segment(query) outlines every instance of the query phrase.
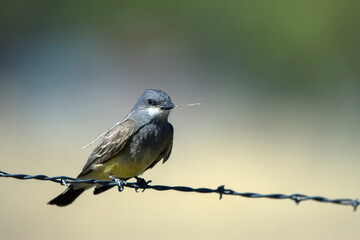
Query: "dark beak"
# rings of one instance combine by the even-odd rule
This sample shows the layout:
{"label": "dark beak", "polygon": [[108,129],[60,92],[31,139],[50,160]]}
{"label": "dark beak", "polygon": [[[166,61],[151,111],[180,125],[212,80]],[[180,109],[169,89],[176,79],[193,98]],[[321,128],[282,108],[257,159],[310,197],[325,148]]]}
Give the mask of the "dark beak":
{"label": "dark beak", "polygon": [[169,110],[174,108],[176,106],[171,102],[166,102],[164,103],[159,105],[162,110]]}

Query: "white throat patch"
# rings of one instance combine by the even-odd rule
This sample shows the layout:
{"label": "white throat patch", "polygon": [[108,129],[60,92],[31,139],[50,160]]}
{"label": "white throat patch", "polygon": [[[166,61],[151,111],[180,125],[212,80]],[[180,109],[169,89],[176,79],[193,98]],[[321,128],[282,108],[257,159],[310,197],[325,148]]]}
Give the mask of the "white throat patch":
{"label": "white throat patch", "polygon": [[149,114],[149,115],[153,116],[162,114],[164,112],[159,108],[155,107],[151,107],[147,109],[147,110]]}

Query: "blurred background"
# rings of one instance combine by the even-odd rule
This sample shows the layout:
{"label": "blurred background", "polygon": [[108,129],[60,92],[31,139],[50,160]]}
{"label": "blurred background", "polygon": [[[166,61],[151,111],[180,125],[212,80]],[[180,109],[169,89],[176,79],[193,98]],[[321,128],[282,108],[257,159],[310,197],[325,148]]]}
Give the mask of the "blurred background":
{"label": "blurred background", "polygon": [[[142,92],[147,88],[162,89],[178,104],[201,102],[199,107],[173,109],[170,120],[175,129],[174,147],[170,160],[145,173],[143,177],[157,184],[215,188],[222,184],[237,191],[267,193],[299,193],[336,198],[359,198],[360,146],[360,28],[359,1],[342,0],[294,1],[39,1],[0,1],[0,12],[0,170],[13,173],[77,176],[94,146],[80,149],[122,118],[129,112]],[[121,194],[114,189],[95,197],[89,190],[70,206],[62,208],[46,205],[48,201],[64,190],[64,186],[33,180],[0,179],[1,205],[0,233],[4,239],[103,239],[107,238],[138,239],[220,239],[289,239],[360,239],[359,214],[348,207],[306,201],[298,206],[287,200],[251,199],[228,196],[219,201],[217,195],[192,193],[147,191],[139,194],[128,188]]]}

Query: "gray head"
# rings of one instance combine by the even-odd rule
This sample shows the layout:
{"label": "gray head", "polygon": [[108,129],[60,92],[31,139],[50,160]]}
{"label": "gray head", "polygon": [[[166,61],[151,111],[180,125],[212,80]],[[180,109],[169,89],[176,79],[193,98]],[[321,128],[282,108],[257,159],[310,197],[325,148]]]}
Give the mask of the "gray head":
{"label": "gray head", "polygon": [[160,108],[164,110],[169,110],[173,108],[174,108],[174,104],[172,103],[170,98],[169,95],[162,91],[161,90],[147,89],[142,94],[139,98],[134,108],[135,109],[139,107],[156,107]]}
{"label": "gray head", "polygon": [[175,107],[170,98],[169,95],[162,91],[161,90],[147,89],[142,94],[139,98],[137,102],[132,110],[133,112],[130,118],[135,119],[143,119],[144,121],[148,121],[155,118],[162,119],[167,119],[168,116],[171,109]]}

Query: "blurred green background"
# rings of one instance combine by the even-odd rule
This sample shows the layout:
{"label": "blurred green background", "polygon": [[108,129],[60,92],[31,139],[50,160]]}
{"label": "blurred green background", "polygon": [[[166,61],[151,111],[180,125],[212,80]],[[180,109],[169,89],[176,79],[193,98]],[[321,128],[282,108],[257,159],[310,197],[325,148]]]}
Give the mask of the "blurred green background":
{"label": "blurred green background", "polygon": [[[170,117],[175,129],[174,148],[170,160],[164,165],[160,164],[142,176],[155,184],[215,187],[224,184],[233,190],[266,193],[300,193],[330,197],[359,197],[360,147],[360,2],[347,0],[282,1],[0,1],[0,126],[1,170],[16,173],[77,176],[92,148],[80,149],[126,115],[146,88],[163,89],[178,104],[202,102],[200,107],[174,109]],[[4,239],[102,239],[106,238],[139,239],[240,239],[351,239],[360,239],[359,214],[348,207],[312,202],[301,203],[299,207],[289,201],[241,198],[226,196],[220,202],[217,195],[147,191],[138,194],[129,189],[119,194],[115,189],[95,197],[89,190],[69,207],[61,208],[45,205],[48,201],[61,192],[65,187],[47,182],[1,179],[0,233]]]}

